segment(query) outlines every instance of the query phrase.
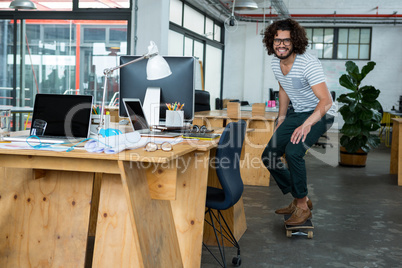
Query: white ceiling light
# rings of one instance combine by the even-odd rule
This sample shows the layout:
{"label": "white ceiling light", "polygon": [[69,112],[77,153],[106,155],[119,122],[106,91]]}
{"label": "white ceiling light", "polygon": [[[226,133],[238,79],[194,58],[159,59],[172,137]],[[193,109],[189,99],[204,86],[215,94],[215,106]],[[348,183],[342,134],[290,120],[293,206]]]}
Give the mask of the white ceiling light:
{"label": "white ceiling light", "polygon": [[235,10],[253,10],[258,9],[258,6],[256,2],[252,0],[236,0],[234,6]]}
{"label": "white ceiling light", "polygon": [[14,9],[36,9],[36,7],[34,3],[28,0],[15,0],[13,1],[12,1],[9,7],[9,8]]}

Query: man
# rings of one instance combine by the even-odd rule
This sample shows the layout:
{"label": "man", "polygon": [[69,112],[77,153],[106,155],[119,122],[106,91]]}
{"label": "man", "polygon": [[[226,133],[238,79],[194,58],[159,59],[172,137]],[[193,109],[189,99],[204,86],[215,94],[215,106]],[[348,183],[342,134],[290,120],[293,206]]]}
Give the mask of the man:
{"label": "man", "polygon": [[[290,206],[274,211],[278,214],[293,214],[285,223],[289,225],[303,224],[306,220],[311,218],[312,201],[308,198],[307,180],[304,156],[306,152],[331,126],[334,120],[335,111],[330,93],[326,85],[323,70],[319,60],[306,52],[308,41],[305,30],[295,21],[291,19],[277,21],[266,28],[263,41],[269,55],[275,55],[271,63],[272,70],[279,84],[279,114],[273,136],[262,154],[262,160],[284,194],[291,193],[294,198]],[[287,166],[280,159],[285,155]],[[293,108],[289,108],[290,101]]]}

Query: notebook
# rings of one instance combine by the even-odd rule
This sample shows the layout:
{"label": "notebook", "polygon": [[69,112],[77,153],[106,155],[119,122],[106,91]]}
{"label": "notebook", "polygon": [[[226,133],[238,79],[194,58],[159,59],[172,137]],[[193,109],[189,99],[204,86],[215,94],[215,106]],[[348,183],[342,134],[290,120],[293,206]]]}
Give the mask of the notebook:
{"label": "notebook", "polygon": [[[7,137],[7,140],[12,141],[26,141],[34,143],[74,143],[89,137],[90,133],[91,113],[92,101],[93,97],[88,95],[70,95],[48,94],[37,94],[35,98],[30,135],[36,135],[40,138],[31,138],[27,139],[29,136],[19,136]],[[44,133],[40,133],[40,128],[34,128],[37,126],[43,127]]]}
{"label": "notebook", "polygon": [[193,133],[189,132],[191,133],[186,133],[182,135],[183,138],[188,139],[196,139],[207,140],[211,140],[215,139],[220,138],[221,135],[220,134],[202,133]]}
{"label": "notebook", "polygon": [[156,131],[151,130],[147,121],[143,110],[142,105],[140,100],[135,98],[123,98],[123,102],[131,124],[134,131],[138,131],[142,136],[165,137],[176,137],[181,136],[181,133],[174,132]]}

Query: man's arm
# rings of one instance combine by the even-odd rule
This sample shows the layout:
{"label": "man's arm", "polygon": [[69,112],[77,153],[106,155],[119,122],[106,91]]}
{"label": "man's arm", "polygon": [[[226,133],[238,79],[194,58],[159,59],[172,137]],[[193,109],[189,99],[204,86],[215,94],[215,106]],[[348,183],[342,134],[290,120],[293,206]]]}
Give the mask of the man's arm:
{"label": "man's arm", "polygon": [[300,140],[304,142],[308,133],[310,132],[312,126],[320,120],[327,112],[331,108],[332,104],[332,98],[327,87],[325,82],[323,82],[311,87],[313,91],[319,101],[312,115],[309,116],[302,125],[295,130],[291,138],[291,142],[297,144]]}
{"label": "man's arm", "polygon": [[287,111],[289,104],[290,100],[287,94],[278,81],[279,87],[279,94],[278,92],[279,98],[279,109],[277,125],[275,129],[276,130],[286,117]]}

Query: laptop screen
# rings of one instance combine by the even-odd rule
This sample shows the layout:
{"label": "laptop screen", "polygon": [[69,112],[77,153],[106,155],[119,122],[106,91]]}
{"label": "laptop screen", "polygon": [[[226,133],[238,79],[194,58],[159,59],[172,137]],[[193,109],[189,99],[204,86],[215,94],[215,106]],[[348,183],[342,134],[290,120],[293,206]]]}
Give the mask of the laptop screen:
{"label": "laptop screen", "polygon": [[44,135],[49,136],[65,137],[86,138],[89,136],[91,119],[92,96],[86,95],[68,95],[46,94],[37,94],[35,100],[34,108],[33,112],[32,125],[34,125],[36,120],[40,122],[46,121],[46,126]]}
{"label": "laptop screen", "polygon": [[141,130],[144,129],[149,129],[149,126],[145,117],[141,102],[139,99],[135,99],[125,98],[123,101],[127,113],[129,117],[131,123],[135,131]]}

